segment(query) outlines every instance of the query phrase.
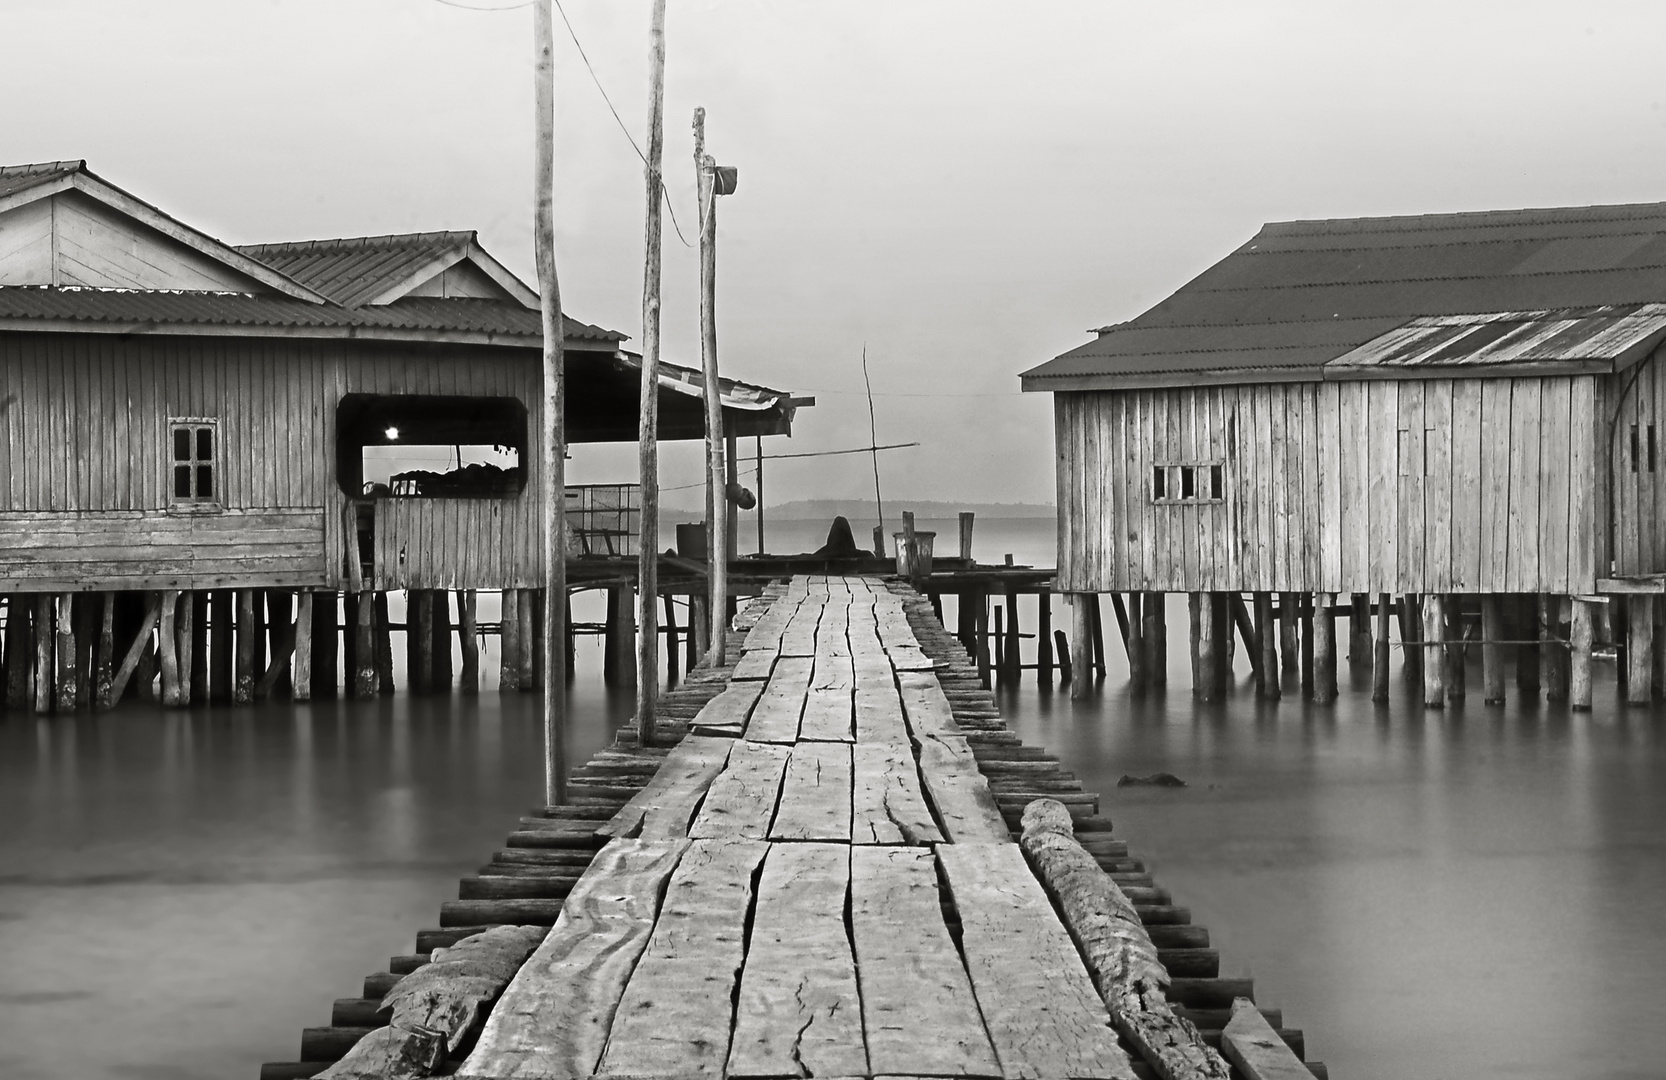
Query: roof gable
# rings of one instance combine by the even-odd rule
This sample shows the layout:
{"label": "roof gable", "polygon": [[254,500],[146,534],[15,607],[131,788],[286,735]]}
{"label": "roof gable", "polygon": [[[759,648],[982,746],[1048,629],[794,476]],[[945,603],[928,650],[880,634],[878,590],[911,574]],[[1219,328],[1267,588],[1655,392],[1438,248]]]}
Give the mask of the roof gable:
{"label": "roof gable", "polygon": [[539,305],[537,295],[480,247],[475,231],[421,233],[259,244],[238,249],[349,307],[388,304],[405,297],[419,296],[508,300],[533,310]]}
{"label": "roof gable", "polygon": [[309,302],[322,302],[324,297],[89,173],[82,160],[0,168],[0,285],[67,285],[99,288],[274,293]]}
{"label": "roof gable", "polygon": [[1101,328],[1098,338],[1023,374],[1026,390],[1087,389],[1204,381],[1253,382],[1324,377],[1324,365],[1416,319],[1435,316],[1547,311],[1666,301],[1666,203],[1277,223],[1267,225],[1251,240],[1166,299],[1128,323]]}

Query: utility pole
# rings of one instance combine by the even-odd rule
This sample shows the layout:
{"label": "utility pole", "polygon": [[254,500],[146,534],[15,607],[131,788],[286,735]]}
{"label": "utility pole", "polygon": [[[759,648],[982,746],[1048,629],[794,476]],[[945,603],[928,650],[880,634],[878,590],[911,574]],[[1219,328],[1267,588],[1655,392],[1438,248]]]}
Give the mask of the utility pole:
{"label": "utility pole", "polygon": [[663,128],[665,0],[653,0],[650,35],[650,92],[646,162],[646,244],[643,302],[643,361],[641,377],[639,429],[640,517],[636,708],[639,744],[646,747],[654,744],[659,645],[658,634],[657,579],[659,496],[657,445],[658,385],[660,350],[662,252],[661,233]]}
{"label": "utility pole", "polygon": [[726,522],[718,520],[721,512],[726,520],[727,492],[725,461],[725,437],[720,396],[715,322],[716,196],[733,193],[736,181],[736,169],[720,166],[705,152],[704,135],[705,110],[697,107],[693,118],[700,216],[701,344],[706,411],[706,445],[708,461],[706,531],[708,554],[709,657],[715,666],[725,663],[725,631],[727,624],[727,574],[729,533]]}
{"label": "utility pole", "polygon": [[540,300],[543,353],[540,494],[544,510],[546,579],[544,595],[544,644],[545,652],[543,700],[546,805],[564,804],[567,784],[566,710],[566,603],[564,456],[564,330],[554,252],[553,196],[554,123],[553,44],[550,0],[536,0],[534,7],[536,130],[535,169],[535,248]]}

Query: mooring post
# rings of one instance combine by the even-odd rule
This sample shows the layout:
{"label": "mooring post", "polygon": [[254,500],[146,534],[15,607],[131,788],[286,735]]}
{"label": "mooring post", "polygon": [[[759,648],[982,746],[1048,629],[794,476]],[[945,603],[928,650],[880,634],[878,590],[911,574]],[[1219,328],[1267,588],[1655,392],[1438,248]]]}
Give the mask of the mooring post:
{"label": "mooring post", "polygon": [[1336,601],[1336,593],[1323,592],[1315,594],[1314,634],[1316,657],[1314,700],[1321,703],[1328,703],[1335,700],[1338,692],[1336,642],[1334,609]]}
{"label": "mooring post", "polygon": [[479,646],[477,622],[477,590],[469,589],[458,592],[459,619],[458,624],[459,648],[461,656],[460,691],[464,696],[476,696],[479,691]]}
{"label": "mooring post", "polygon": [[1055,663],[1053,647],[1051,615],[1051,591],[1043,587],[1038,593],[1037,632],[1037,670],[1038,682],[1044,685],[1051,685]]}
{"label": "mooring post", "polygon": [[1591,671],[1591,660],[1593,633],[1593,603],[1575,598],[1572,602],[1569,656],[1568,697],[1570,707],[1576,711],[1590,711],[1592,698]]}
{"label": "mooring post", "polygon": [[1372,673],[1372,701],[1386,703],[1389,699],[1389,670],[1391,659],[1390,622],[1391,593],[1381,593],[1377,595],[1376,633],[1373,650]]}
{"label": "mooring post", "polygon": [[501,692],[514,692],[520,690],[519,633],[519,616],[518,612],[519,590],[504,587],[500,596],[501,609],[499,638],[500,648],[500,669],[499,688]]}
{"label": "mooring post", "polygon": [[1562,602],[1558,597],[1546,594],[1540,597],[1540,649],[1541,677],[1547,702],[1563,702],[1568,700],[1570,675],[1568,646],[1562,637]]}
{"label": "mooring post", "polygon": [[1506,646],[1500,643],[1507,637],[1501,599],[1498,594],[1486,594],[1481,597],[1483,691],[1484,704],[1503,704],[1505,700],[1504,658]]}
{"label": "mooring post", "polygon": [[1631,706],[1650,705],[1653,699],[1654,635],[1654,598],[1647,594],[1636,594],[1629,597],[1629,627],[1628,634],[1631,662],[1628,672],[1626,700]]}
{"label": "mooring post", "polygon": [[1279,700],[1281,696],[1281,686],[1278,643],[1271,593],[1264,591],[1258,591],[1253,594],[1254,606],[1255,631],[1260,659],[1256,672],[1258,696],[1270,700]]}
{"label": "mooring post", "polygon": [[1444,597],[1440,594],[1433,593],[1423,596],[1423,639],[1425,643],[1423,680],[1424,686],[1424,703],[1426,708],[1443,708],[1445,703],[1445,667],[1443,655],[1445,651]]}
{"label": "mooring post", "polygon": [[1090,604],[1096,604],[1096,599],[1090,594],[1077,593],[1066,596],[1072,611],[1072,623],[1068,659],[1072,699],[1080,699],[1087,697],[1090,678],[1091,663],[1089,643],[1091,632]]}

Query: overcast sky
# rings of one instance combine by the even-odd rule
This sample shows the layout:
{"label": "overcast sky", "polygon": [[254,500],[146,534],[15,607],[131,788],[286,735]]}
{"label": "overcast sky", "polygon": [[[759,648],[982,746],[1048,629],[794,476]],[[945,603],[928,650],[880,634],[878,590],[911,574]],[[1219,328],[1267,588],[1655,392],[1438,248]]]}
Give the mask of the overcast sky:
{"label": "overcast sky", "polygon": [[[682,233],[694,239],[691,110],[707,107],[709,150],[740,170],[740,190],[720,203],[719,338],[724,373],[817,397],[790,440],[768,440],[765,453],[866,446],[869,433],[860,362],[865,343],[877,399],[878,440],[924,444],[881,456],[887,499],[1052,501],[1050,398],[1018,393],[1017,373],[1088,339],[1087,328],[1137,315],[1273,220],[1666,200],[1666,119],[1659,43],[1666,38],[1666,4],[1491,2],[1102,2],[670,0],[666,172]],[[104,0],[0,0],[0,161],[86,158],[95,172],[214,235],[233,243],[439,229],[479,229],[485,247],[531,281],[532,11],[466,11],[434,0]],[[640,336],[643,169],[557,18],[557,228],[564,305],[573,316]],[[645,126],[648,0],[563,0],[599,78],[639,143]],[[768,499],[871,495],[867,458],[834,457],[768,467]],[[696,259],[666,226],[666,359],[697,365]],[[578,455],[575,482],[634,479],[633,453]],[[666,486],[696,483],[699,459],[685,447],[666,453]]]}

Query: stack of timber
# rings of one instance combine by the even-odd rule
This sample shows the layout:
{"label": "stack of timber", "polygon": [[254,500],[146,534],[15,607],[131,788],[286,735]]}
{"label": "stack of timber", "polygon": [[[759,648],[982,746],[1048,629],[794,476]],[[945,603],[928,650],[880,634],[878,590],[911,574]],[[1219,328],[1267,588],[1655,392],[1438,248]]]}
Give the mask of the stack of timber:
{"label": "stack of timber", "polygon": [[[572,803],[535,812],[417,939],[417,950],[366,981],[363,997],[336,1002],[332,1027],[305,1032],[300,1062],[264,1066],[262,1077],[699,1075],[760,1077],[914,1075],[1226,1078],[1231,1024],[1255,1027],[1244,1046],[1322,1077],[1323,1066],[1299,1064],[1303,1041],[1272,1009],[1234,1016],[1235,1001],[1252,996],[1248,979],[1222,979],[1206,933],[1147,876],[1074,777],[1006,731],[961,648],[908,586],[859,578],[794,578],[737,616],[726,669],[705,668],[662,699],[659,747],[641,747],[629,728],[574,777]],[[1078,912],[1084,868],[1104,909],[1120,911],[1143,965],[1107,966],[1093,904]],[[1068,850],[1069,883],[1012,834],[1029,806],[1052,826],[1049,851]],[[542,939],[504,988],[502,960],[535,934]],[[471,968],[468,945],[500,962]],[[492,927],[551,928],[495,931],[505,942],[480,944]],[[446,969],[413,986],[417,972]]]}

